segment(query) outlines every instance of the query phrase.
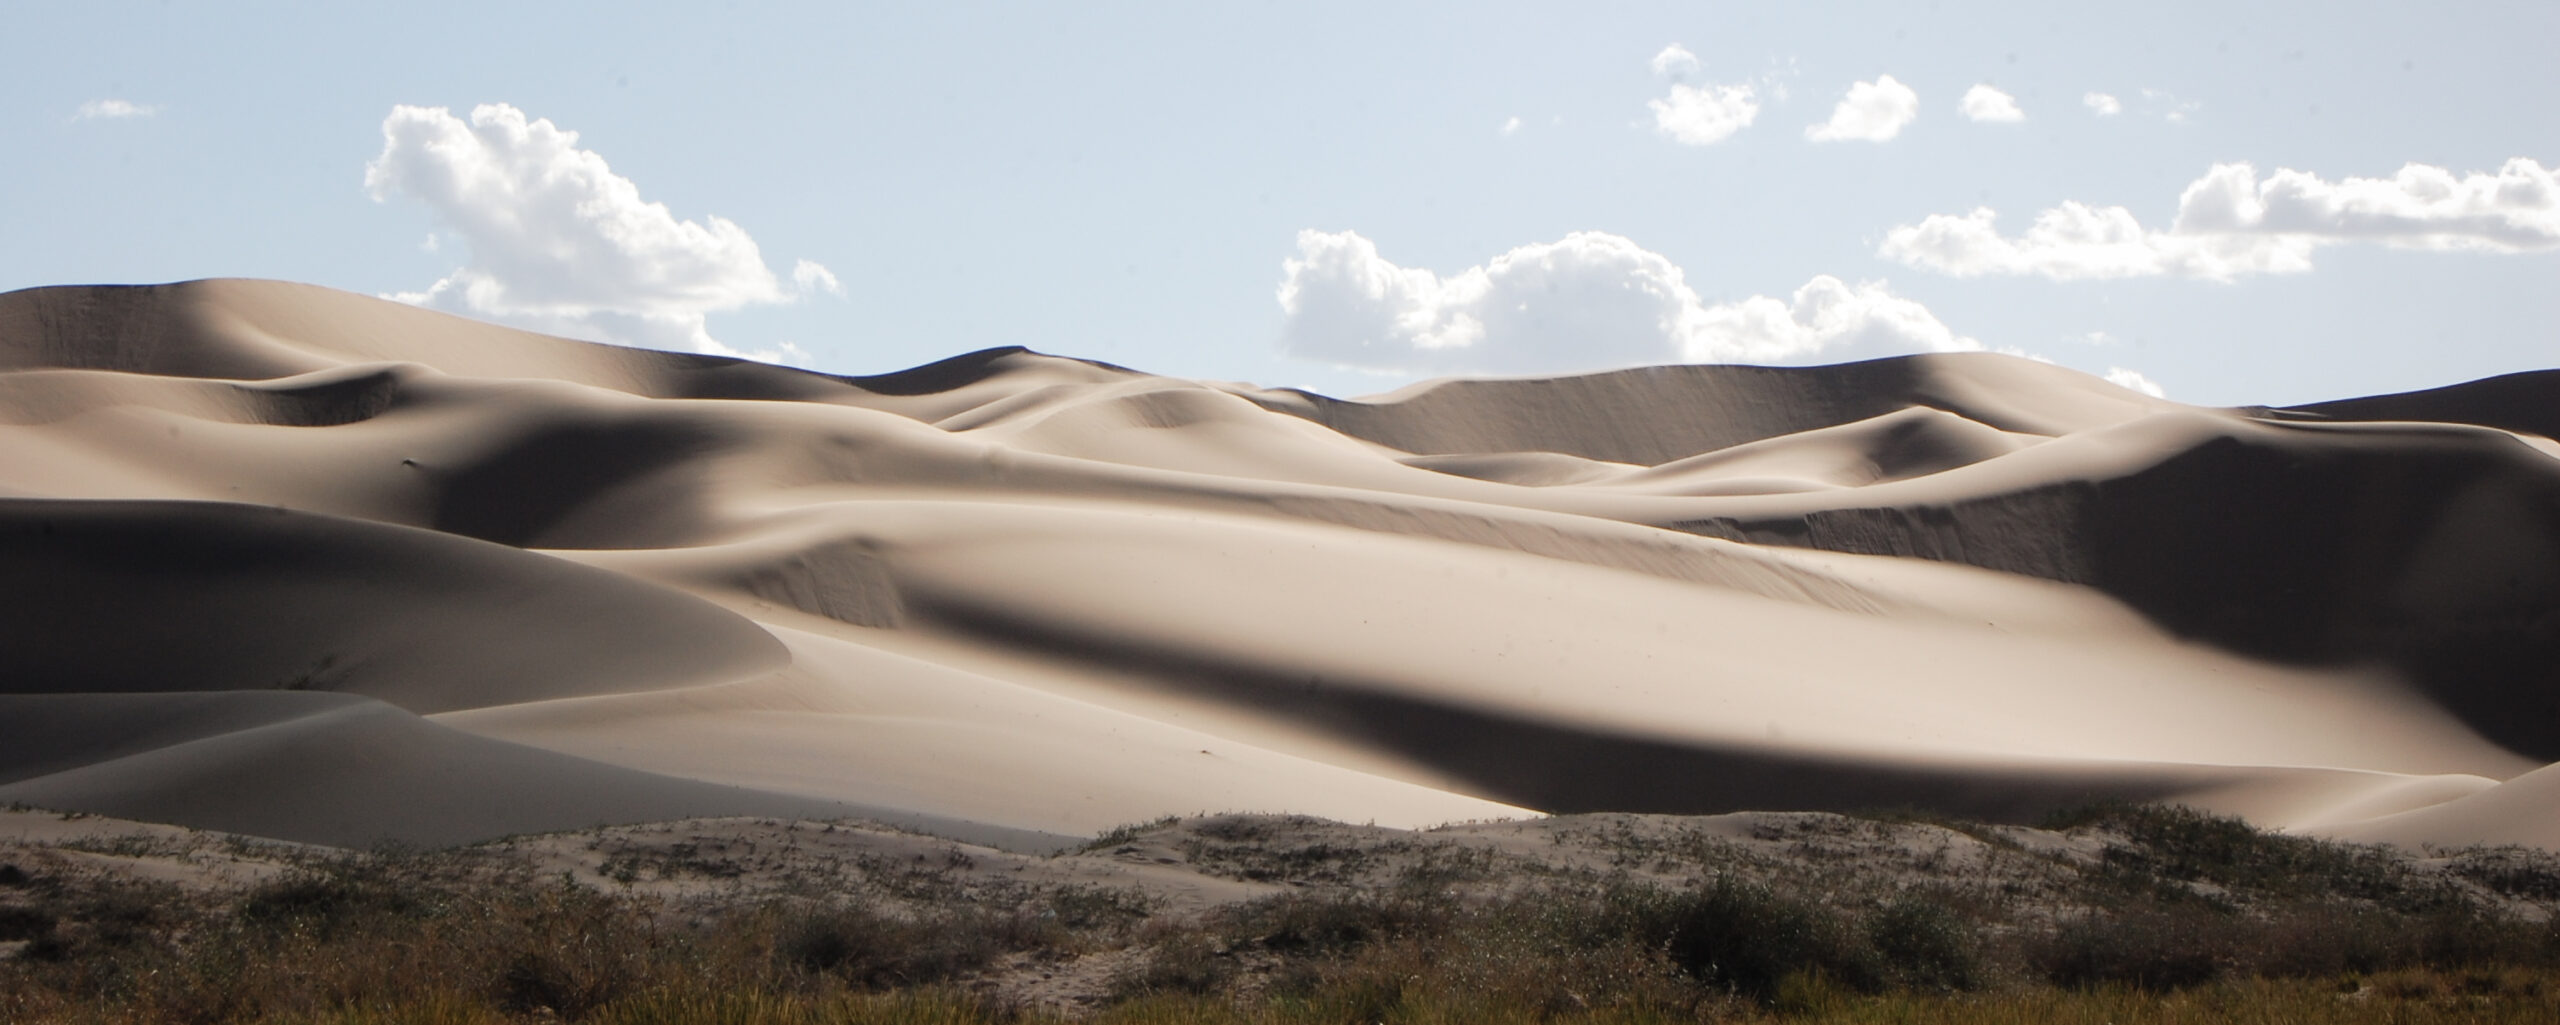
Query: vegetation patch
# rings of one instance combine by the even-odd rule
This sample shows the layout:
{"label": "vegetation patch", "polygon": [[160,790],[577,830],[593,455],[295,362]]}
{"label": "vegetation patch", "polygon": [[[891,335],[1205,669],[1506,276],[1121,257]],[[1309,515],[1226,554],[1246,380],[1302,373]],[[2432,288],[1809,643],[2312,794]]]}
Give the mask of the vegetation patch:
{"label": "vegetation patch", "polygon": [[2046,833],[1908,817],[1768,816],[1710,821],[1631,816],[1419,835],[1292,818],[1238,816],[1148,823],[1082,849],[1047,857],[1008,854],[910,835],[774,823],[729,837],[629,829],[583,841],[533,839],[459,851],[358,853],[160,842],[164,865],[253,858],[269,868],[235,883],[184,888],[64,849],[9,849],[0,883],[0,1019],[14,1023],[275,1022],[1126,1022],[2197,1021],[2560,1021],[2560,859],[2518,848],[2411,855],[2275,835],[2186,809],[2111,805],[2076,811]]}

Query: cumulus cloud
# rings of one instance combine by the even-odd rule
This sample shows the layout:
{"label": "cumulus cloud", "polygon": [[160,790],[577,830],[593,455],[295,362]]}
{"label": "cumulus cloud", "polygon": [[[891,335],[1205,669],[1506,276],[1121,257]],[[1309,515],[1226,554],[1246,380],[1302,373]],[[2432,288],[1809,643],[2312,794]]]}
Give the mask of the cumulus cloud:
{"label": "cumulus cloud", "polygon": [[1517,133],[1522,126],[1522,119],[1516,116],[1511,116],[1506,119],[1500,128],[1500,134],[1507,137]]}
{"label": "cumulus cloud", "polygon": [[77,110],[72,120],[78,121],[102,119],[124,119],[154,116],[159,110],[158,106],[137,104],[123,99],[108,98],[83,102]]}
{"label": "cumulus cloud", "polygon": [[2156,398],[2166,398],[2165,390],[2158,384],[2139,372],[2128,368],[2111,366],[2105,374],[2106,380],[2118,386]]}
{"label": "cumulus cloud", "polygon": [[1708,145],[1720,142],[1751,124],[1756,118],[1759,109],[1754,88],[1747,84],[1694,86],[1674,83],[1665,97],[1648,101],[1659,134],[1687,145]]}
{"label": "cumulus cloud", "polygon": [[1918,98],[1916,92],[1888,75],[1881,75],[1873,82],[1855,82],[1838,103],[1828,121],[1806,127],[1805,136],[1814,141],[1884,141],[1892,139],[1918,115]]}
{"label": "cumulus cloud", "polygon": [[2025,116],[2012,96],[1987,84],[1975,84],[1962,96],[1959,106],[1960,112],[1970,120],[1975,122],[2012,123],[2024,121]]}
{"label": "cumulus cloud", "polygon": [[2311,269],[2311,254],[2326,246],[2366,241],[2406,249],[2520,252],[2560,249],[2560,174],[2526,158],[2514,158],[2496,172],[2458,176],[2443,168],[2411,163],[2391,178],[2349,178],[2333,183],[2306,172],[2282,169],[2262,179],[2249,163],[2217,164],[2183,191],[2175,219],[2166,230],[2146,229],[2128,209],[2069,202],[2041,213],[2023,236],[2000,236],[1994,211],[1982,207],[1962,216],[1938,215],[1889,231],[1879,254],[1909,265],[1958,276],[2039,274],[2055,280],[2174,276],[2224,280],[2260,273],[2298,273]]}
{"label": "cumulus cloud", "polygon": [[1673,43],[1655,55],[1649,64],[1655,75],[1678,81],[1700,70],[1701,64],[1697,57],[1680,44]]}
{"label": "cumulus cloud", "polygon": [[1859,358],[1908,352],[1978,350],[1981,343],[1955,334],[1917,302],[1894,295],[1881,283],[1850,284],[1829,276],[1815,277],[1787,298],[1760,296],[1708,306],[1688,284],[1680,267],[1622,237],[1598,232],[1573,233],[1556,242],[1525,245],[1453,275],[1395,265],[1357,232],[1300,232],[1297,255],[1285,261],[1277,297],[1284,314],[1282,346],[1296,357],[1373,370],[1413,372],[1561,372],[1674,362],[1772,362]]}
{"label": "cumulus cloud", "polygon": [[366,184],[377,202],[404,194],[427,205],[450,237],[468,246],[470,261],[424,290],[393,298],[553,333],[652,347],[786,360],[794,351],[743,353],[714,340],[706,328],[706,314],[789,301],[817,290],[841,294],[841,285],[827,267],[799,260],[786,289],[745,230],[726,219],[677,220],[664,204],[644,201],[634,182],[613,172],[600,154],[578,147],[578,135],[504,104],[475,106],[467,121],[442,108],[396,106],[383,123],[384,149],[366,168]]}
{"label": "cumulus cloud", "polygon": [[1760,109],[1755,87],[1747,83],[1690,83],[1685,80],[1701,70],[1696,56],[1675,43],[1654,56],[1650,65],[1656,75],[1670,80],[1667,95],[1648,101],[1657,134],[1687,145],[1700,146],[1718,143],[1752,124]]}
{"label": "cumulus cloud", "polygon": [[2111,117],[2120,113],[2123,105],[2117,98],[2109,94],[2098,92],[2084,93],[2083,104],[2096,115],[2102,117]]}

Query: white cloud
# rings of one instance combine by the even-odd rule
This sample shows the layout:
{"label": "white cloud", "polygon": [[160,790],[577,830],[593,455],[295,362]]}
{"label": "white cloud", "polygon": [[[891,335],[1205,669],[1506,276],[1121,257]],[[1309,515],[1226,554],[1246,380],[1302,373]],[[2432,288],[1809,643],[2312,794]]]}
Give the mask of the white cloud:
{"label": "white cloud", "polygon": [[393,298],[548,332],[654,348],[787,358],[792,351],[743,353],[710,337],[705,315],[748,306],[789,302],[814,290],[842,293],[832,272],[805,259],[793,268],[794,288],[785,289],[745,230],[725,219],[677,220],[662,203],[644,202],[635,183],[611,171],[600,154],[577,147],[578,135],[503,104],[476,106],[467,122],[443,108],[396,106],[383,122],[384,149],[366,168],[366,183],[377,202],[402,193],[427,204],[450,237],[469,246],[469,261],[426,289]]}
{"label": "white cloud", "polygon": [[1759,108],[1753,87],[1747,84],[1695,86],[1674,83],[1667,96],[1649,101],[1658,133],[1687,145],[1707,145],[1719,142],[1751,124],[1756,118]]}
{"label": "white cloud", "polygon": [[2104,376],[2109,383],[2156,398],[2166,398],[2165,390],[2158,384],[2139,372],[2128,368],[2111,366]]}
{"label": "white cloud", "polygon": [[1517,133],[1522,126],[1522,119],[1515,115],[1506,119],[1500,129],[1500,134],[1507,137]]}
{"label": "white cloud", "polygon": [[1805,136],[1814,141],[1885,141],[1893,138],[1918,115],[1918,98],[1915,91],[1888,75],[1881,75],[1873,82],[1854,82],[1836,106],[1828,121],[1806,127]]}
{"label": "white cloud", "polygon": [[2174,124],[2186,124],[2195,112],[2200,109],[2201,103],[2193,101],[2181,101],[2177,96],[2164,90],[2146,87],[2139,91],[2144,103],[2143,112],[2160,118]]}
{"label": "white cloud", "polygon": [[1372,242],[1353,232],[1308,231],[1298,234],[1298,256],[1285,261],[1277,297],[1284,314],[1282,346],[1294,356],[1346,366],[1405,372],[1561,372],[1674,362],[1793,361],[1817,356],[1844,359],[1909,352],[1980,349],[1980,343],[1957,335],[1914,301],[1893,295],[1880,283],[1851,284],[1819,275],[1785,299],[1762,296],[1710,307],[1686,283],[1680,267],[1618,235],[1581,231],[1556,242],[1523,246],[1450,276],[1385,260]]}
{"label": "white cloud", "polygon": [[1666,96],[1648,101],[1657,134],[1687,145],[1700,146],[1718,143],[1752,124],[1760,110],[1755,87],[1747,83],[1723,84],[1690,84],[1683,80],[1701,70],[1698,58],[1676,43],[1657,54],[1650,63],[1655,75],[1672,80]]}
{"label": "white cloud", "polygon": [[2083,104],[2096,115],[2102,117],[2111,117],[2120,113],[2123,105],[2117,98],[2109,94],[2097,92],[2084,93]]}
{"label": "white cloud", "polygon": [[2145,229],[2126,207],[2099,208],[2072,201],[2044,211],[2021,237],[2000,236],[1993,211],[1984,207],[1963,216],[1937,215],[1889,231],[1879,254],[1909,265],[1958,276],[2037,274],[2059,280],[2173,275],[2225,281],[2248,274],[2305,272],[2318,247],[2362,241],[2409,249],[2520,252],[2560,248],[2560,175],[2528,158],[2514,158],[2493,174],[2455,175],[2443,168],[2411,163],[2391,178],[2351,178],[2333,183],[2302,171],[2280,170],[2262,180],[2248,163],[2218,164],[2183,191],[2175,219],[2167,230]]}
{"label": "white cloud", "polygon": [[1963,95],[1959,107],[1961,114],[1975,122],[2012,123],[2024,121],[2025,116],[2012,96],[1987,84],[1975,84]]}
{"label": "white cloud", "polygon": [[803,294],[815,291],[822,291],[842,297],[845,293],[839,280],[828,268],[816,262],[804,258],[796,261],[793,272],[793,279],[796,290]]}
{"label": "white cloud", "polygon": [[1701,64],[1697,57],[1683,46],[1675,43],[1656,54],[1650,64],[1652,72],[1656,75],[1678,81],[1700,70]]}
{"label": "white cloud", "polygon": [[122,99],[109,98],[84,102],[77,109],[73,120],[78,121],[100,119],[124,119],[154,116],[160,108],[153,105],[141,105]]}

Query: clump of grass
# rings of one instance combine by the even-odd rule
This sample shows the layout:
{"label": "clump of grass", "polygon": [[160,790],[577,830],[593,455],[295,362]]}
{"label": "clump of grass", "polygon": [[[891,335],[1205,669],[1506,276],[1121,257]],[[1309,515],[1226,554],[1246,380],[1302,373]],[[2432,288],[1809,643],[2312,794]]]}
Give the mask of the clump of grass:
{"label": "clump of grass", "polygon": [[2469,849],[2453,855],[2448,866],[2451,873],[2500,895],[2547,903],[2560,901],[2560,858],[2549,853],[2518,847],[2507,846]]}
{"label": "clump of grass", "polygon": [[1986,975],[1980,925],[1957,912],[1948,902],[1930,895],[1909,894],[1888,903],[1866,921],[1867,939],[1874,947],[1889,978],[1897,985],[1917,990],[1946,992],[1972,990],[1982,984]]}
{"label": "clump of grass", "polygon": [[2402,858],[2386,850],[2263,831],[2238,818],[2217,815],[2182,806],[2103,802],[2056,814],[2042,824],[2049,829],[2096,828],[2120,834],[2126,842],[2108,847],[2103,858],[2110,879],[2129,891],[2146,897],[2197,898],[2196,884],[2281,898],[2344,898],[2371,901],[2409,912],[2443,907],[2458,900],[2440,880],[2413,872]]}
{"label": "clump of grass", "polygon": [[777,924],[775,951],[784,972],[831,977],[857,989],[872,991],[908,989],[950,982],[986,966],[998,956],[1012,951],[1062,948],[1067,937],[1062,925],[1021,913],[1002,913],[972,908],[950,908],[907,917],[855,902],[788,910]]}
{"label": "clump of grass", "polygon": [[1706,887],[1671,895],[1645,911],[1640,928],[1661,936],[1661,946],[1674,965],[1701,982],[1764,1001],[1775,999],[1780,983],[1794,973],[1815,973],[1863,992],[1881,988],[1886,974],[1879,955],[1845,915],[1813,901],[1779,892],[1763,884],[1720,878]]}
{"label": "clump of grass", "polygon": [[[2002,879],[1917,874],[1891,829],[1817,817],[1780,819],[1754,852],[1673,823],[1565,839],[1587,868],[1522,872],[1524,854],[1273,818],[1233,817],[1179,828],[1218,874],[1265,870],[1278,896],[1180,911],[1131,889],[985,882],[952,856],[854,859],[838,878],[860,887],[671,897],[608,882],[591,888],[502,860],[397,852],[299,859],[288,874],[206,900],[131,879],[34,877],[0,891],[0,1017],[13,1022],[670,1022],[1043,1021],[1045,1012],[1006,1003],[996,982],[1078,971],[1109,996],[1083,1012],[1102,1022],[1590,1022],[1799,1018],[1852,1021],[2165,1021],[2253,1016],[2307,1021],[2560,1020],[2560,934],[2549,915],[2552,859],[2523,851],[2468,851],[2432,860],[2267,834],[2195,811],[2114,806],[2087,812],[2075,827],[2102,830],[2110,853],[2093,860],[1987,847],[1966,863]],[[1592,869],[1622,839],[1640,863]]]}
{"label": "clump of grass", "polygon": [[1153,820],[1123,825],[1104,831],[1092,840],[1073,849],[1075,853],[1107,852],[1115,850],[1147,835],[1181,822],[1181,816],[1168,815]]}

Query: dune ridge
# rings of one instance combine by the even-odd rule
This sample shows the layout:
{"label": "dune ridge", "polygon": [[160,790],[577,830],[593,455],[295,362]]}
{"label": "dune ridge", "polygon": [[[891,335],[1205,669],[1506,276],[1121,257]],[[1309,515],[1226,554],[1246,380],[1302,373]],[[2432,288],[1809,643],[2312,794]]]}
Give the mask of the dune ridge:
{"label": "dune ridge", "polygon": [[1363,400],[1172,378],[1015,348],[864,378],[555,339],[307,285],[221,281],[31,289],[0,301],[0,707],[0,798],[318,842],[441,842],[678,815],[844,813],[934,823],[1030,846],[1170,813],[1292,812],[1405,826],[1570,811],[1709,812],[1913,806],[2014,821],[2101,796],[2182,801],[2276,826],[2408,844],[2559,843],[2560,738],[2560,372],[2278,410],[2189,408],[2060,368],[1989,354],[1938,354],[1817,368],[1661,367],[1550,379],[1442,380]]}

